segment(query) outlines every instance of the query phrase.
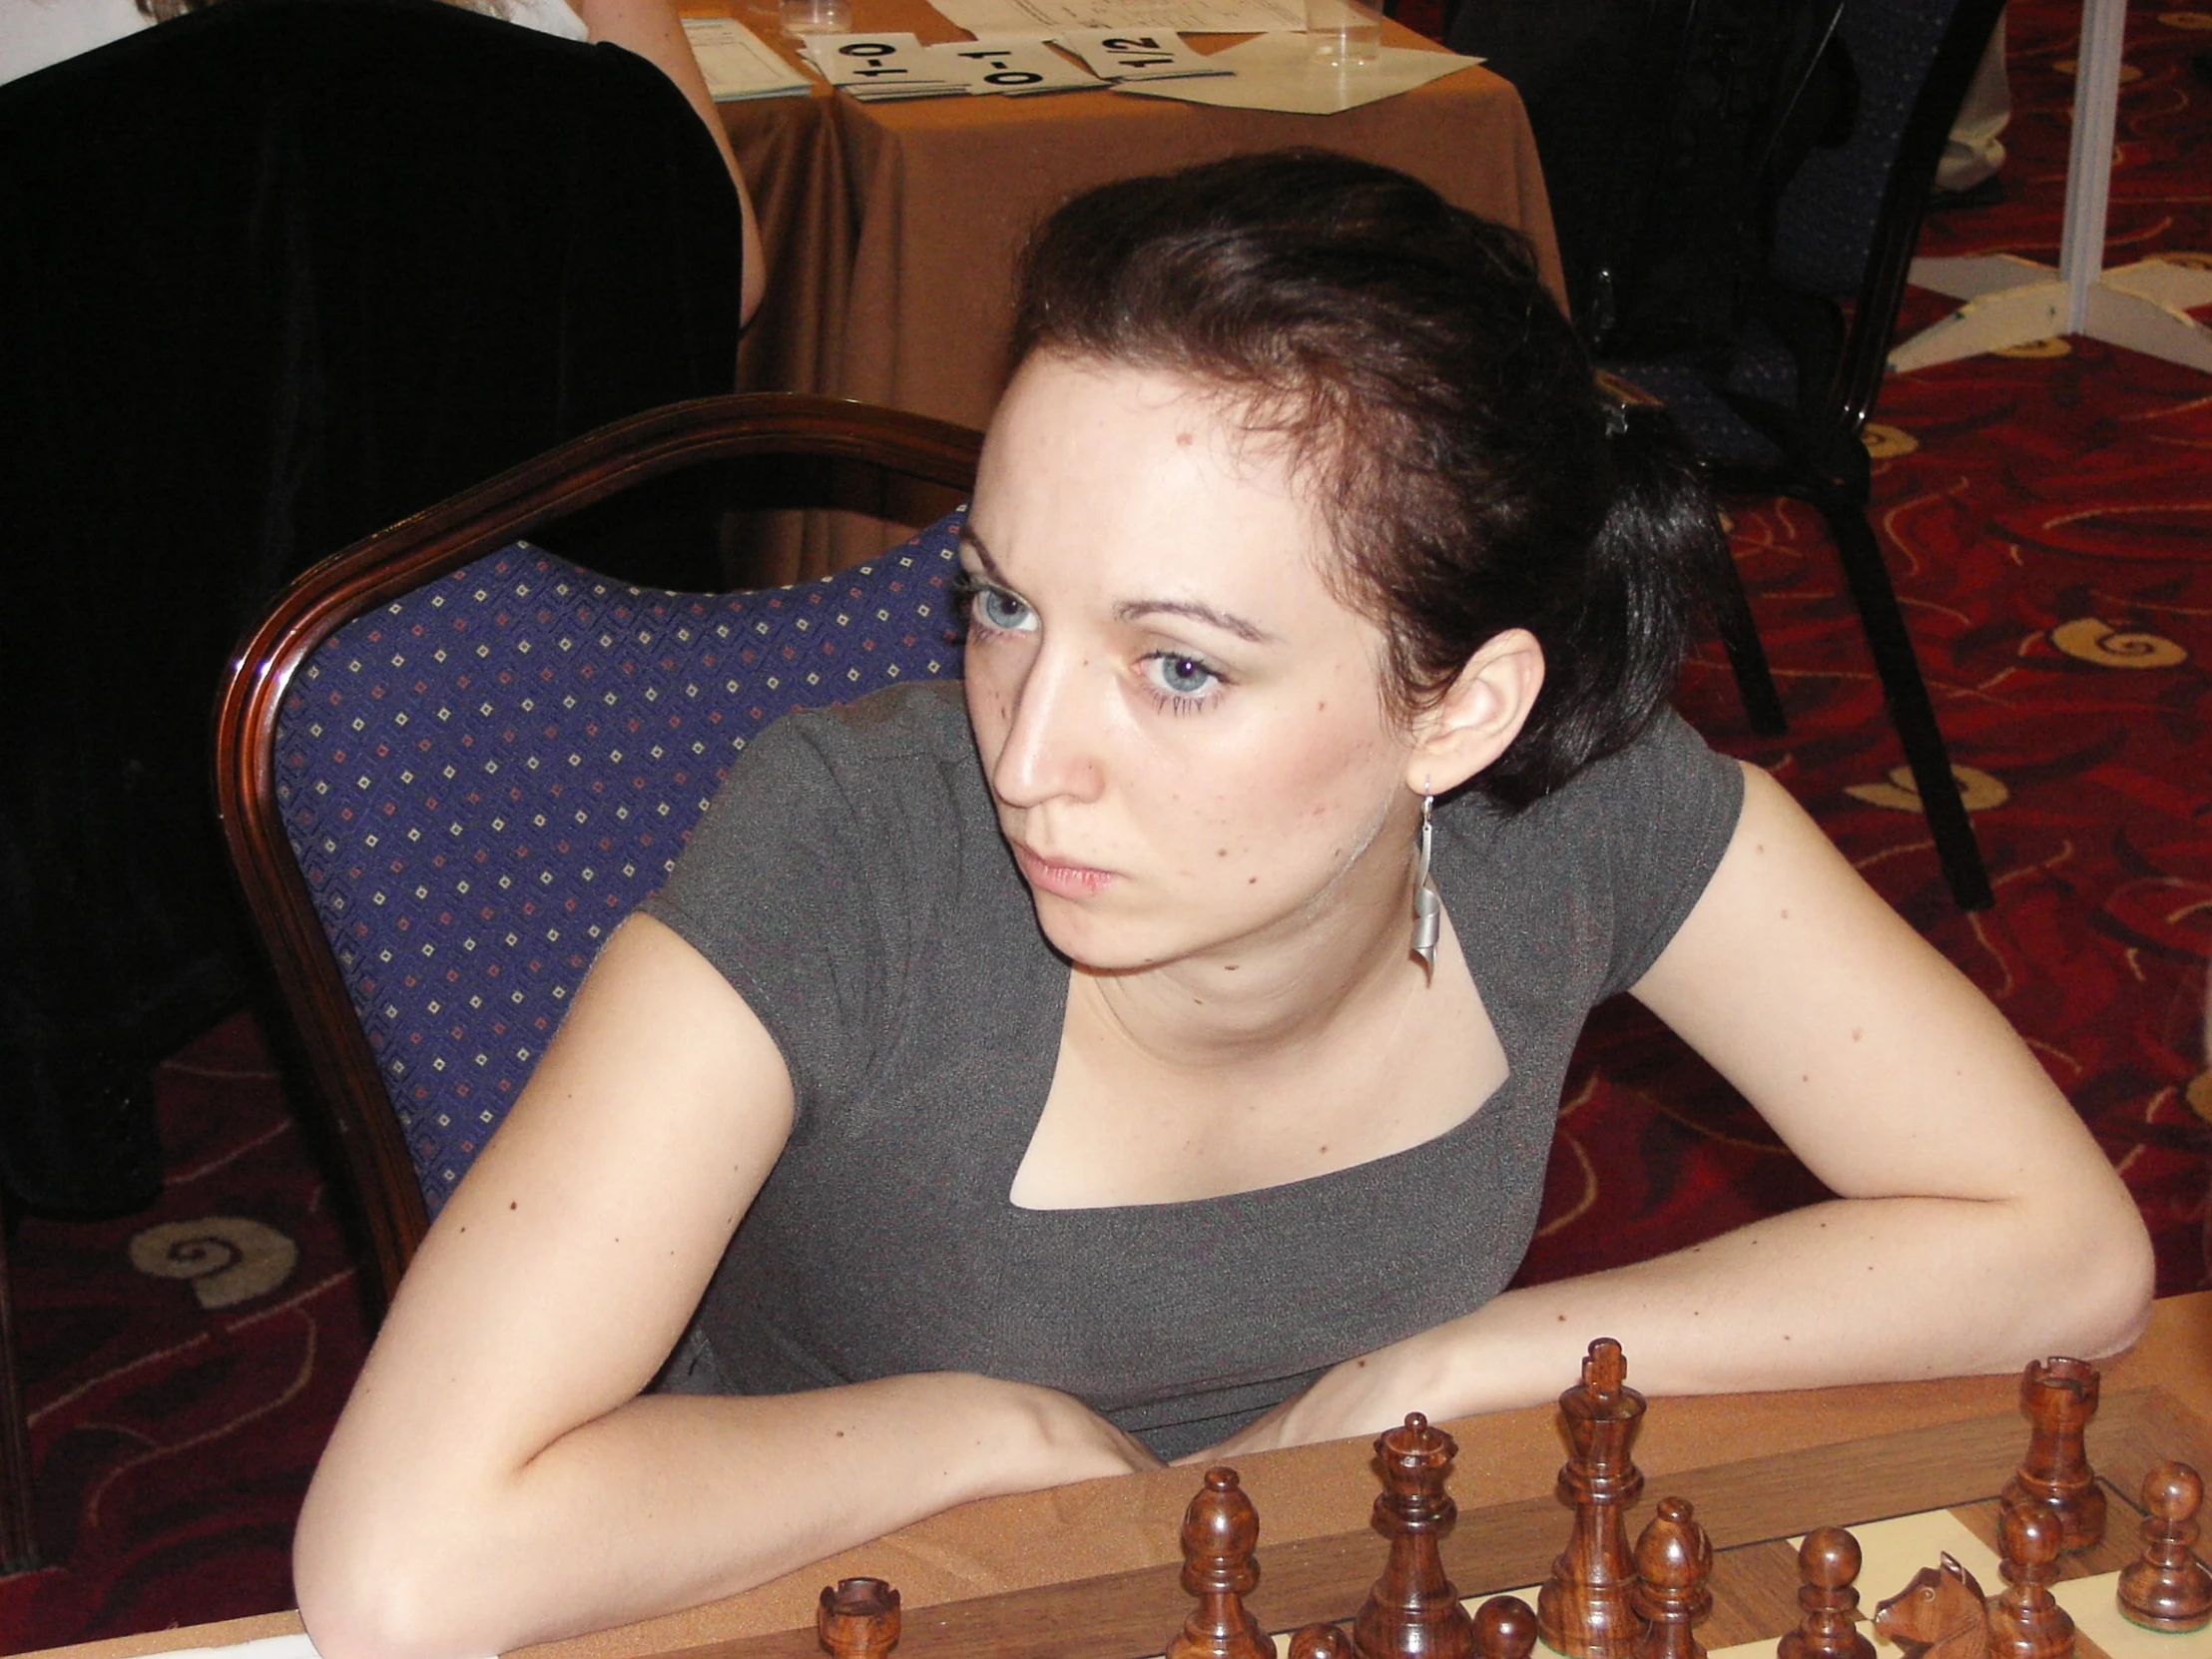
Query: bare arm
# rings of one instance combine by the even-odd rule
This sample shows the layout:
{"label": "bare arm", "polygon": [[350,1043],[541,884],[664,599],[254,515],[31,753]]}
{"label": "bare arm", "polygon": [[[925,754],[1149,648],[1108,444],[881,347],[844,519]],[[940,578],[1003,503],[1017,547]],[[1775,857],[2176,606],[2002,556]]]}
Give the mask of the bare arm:
{"label": "bare arm", "polygon": [[968,1498],[1150,1466],[1150,1455],[1063,1394],[969,1376],[927,1375],[770,1398],[638,1397],[684,1328],[735,1227],[780,1154],[794,1115],[788,1072],[764,1027],[723,978],[674,932],[641,916],[613,936],[514,1112],[441,1215],[411,1267],[313,1479],[294,1541],[294,1583],[309,1631],[327,1659],[441,1659],[503,1650],[719,1597]]}
{"label": "bare arm", "polygon": [[720,152],[740,198],[743,221],[743,262],[741,321],[749,321],[759,306],[766,289],[765,258],[753,203],[725,127],[683,29],[676,0],[572,0],[592,40],[617,44],[653,62],[676,84],[702,120]]}
{"label": "bare arm", "polygon": [[1656,1393],[1731,1391],[1996,1372],[2054,1352],[2093,1358],[2125,1347],[2147,1319],[2152,1267],[2147,1235],[2127,1191],[2036,1060],[1991,1004],[1871,891],[1778,784],[1748,768],[1744,815],[1705,896],[1634,992],[1743,1092],[1837,1198],[1648,1263],[1505,1294],[1475,1313],[1342,1367],[1237,1438],[1227,1450],[1378,1430],[1415,1407],[1442,1416],[1539,1403],[1572,1382],[1588,1339],[1605,1334],[1622,1340],[1639,1386]]}

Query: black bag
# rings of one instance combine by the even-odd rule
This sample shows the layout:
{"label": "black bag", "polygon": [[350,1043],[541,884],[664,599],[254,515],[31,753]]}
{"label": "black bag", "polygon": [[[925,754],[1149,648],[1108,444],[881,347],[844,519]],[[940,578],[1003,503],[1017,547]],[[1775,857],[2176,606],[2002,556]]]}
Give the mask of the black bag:
{"label": "black bag", "polygon": [[1541,158],[1574,315],[1592,351],[1611,357],[1724,351],[1767,270],[1776,202],[1813,145],[1840,143],[1848,134],[1858,89],[1837,26],[1844,0],[1464,0],[1446,28],[1453,50],[1484,57],[1523,97]]}

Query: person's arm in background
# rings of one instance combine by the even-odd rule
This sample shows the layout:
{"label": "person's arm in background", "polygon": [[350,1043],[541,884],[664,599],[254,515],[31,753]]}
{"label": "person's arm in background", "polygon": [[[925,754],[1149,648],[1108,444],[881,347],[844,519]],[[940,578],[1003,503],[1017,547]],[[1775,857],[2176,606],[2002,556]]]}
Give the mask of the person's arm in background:
{"label": "person's arm in background", "polygon": [[740,320],[750,321],[766,289],[765,260],[753,204],[725,127],[683,30],[675,0],[571,0],[591,39],[615,44],[646,58],[664,71],[693,106],[716,143],[739,194],[743,217],[743,277]]}

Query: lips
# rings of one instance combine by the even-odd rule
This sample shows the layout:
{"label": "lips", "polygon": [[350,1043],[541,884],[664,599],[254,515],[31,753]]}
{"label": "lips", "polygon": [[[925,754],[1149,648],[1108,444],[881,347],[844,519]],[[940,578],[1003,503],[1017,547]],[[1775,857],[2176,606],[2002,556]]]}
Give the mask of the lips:
{"label": "lips", "polygon": [[1021,872],[1035,890],[1066,898],[1079,899],[1095,895],[1116,879],[1113,872],[1079,864],[1053,861],[1017,841],[1011,843]]}

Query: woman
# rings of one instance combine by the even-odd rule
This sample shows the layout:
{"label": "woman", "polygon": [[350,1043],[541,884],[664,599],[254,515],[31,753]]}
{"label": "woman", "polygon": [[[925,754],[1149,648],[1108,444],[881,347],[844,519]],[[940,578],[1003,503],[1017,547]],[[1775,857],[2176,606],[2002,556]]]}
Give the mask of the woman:
{"label": "woman", "polygon": [[[1606,403],[1520,242],[1393,173],[1320,153],[1239,160],[1096,191],[1058,213],[1029,256],[1011,384],[991,426],[961,556],[970,588],[965,688],[911,688],[782,724],[742,756],[665,890],[612,938],[528,1091],[425,1242],[334,1435],[301,1518],[294,1566],[303,1615],[329,1659],[500,1649],[724,1594],[966,1498],[1380,1427],[1415,1406],[1444,1417],[1549,1398],[1597,1333],[1620,1337],[1652,1391],[1735,1390],[2011,1368],[2044,1351],[2111,1352],[2145,1316],[2148,1246],[2127,1195],[2031,1056],[1984,1001],[1874,897],[1777,785],[1708,751],[1663,705],[1682,649],[1684,572],[1715,553],[1712,511],[1663,435]],[[1565,1059],[1589,1005],[1620,988],[1646,1002],[1737,1084],[1841,1198],[1620,1272],[1501,1295],[1530,1236]]]}

